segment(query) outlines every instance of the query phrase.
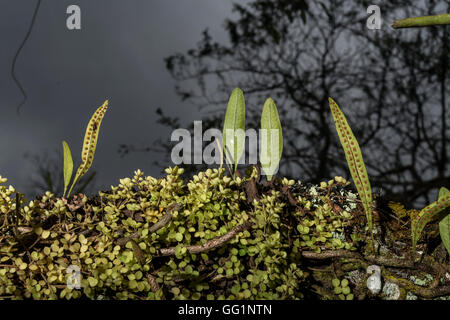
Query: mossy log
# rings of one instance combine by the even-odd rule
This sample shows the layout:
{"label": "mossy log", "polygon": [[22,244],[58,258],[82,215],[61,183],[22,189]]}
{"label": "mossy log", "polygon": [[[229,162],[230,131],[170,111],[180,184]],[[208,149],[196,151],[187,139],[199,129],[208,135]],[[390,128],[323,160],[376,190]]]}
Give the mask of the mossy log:
{"label": "mossy log", "polygon": [[[245,174],[237,174],[235,179],[226,175],[224,169],[201,172],[187,182],[182,178],[183,170],[176,167],[166,169],[167,175],[160,179],[145,176],[139,169],[132,178],[121,179],[118,186],[94,196],[79,194],[68,198],[59,198],[49,192],[29,203],[12,187],[0,186],[0,299],[267,299],[450,299],[450,276],[449,257],[439,238],[437,223],[429,223],[418,245],[417,255],[412,257],[410,220],[414,210],[400,212],[379,196],[373,202],[375,254],[366,245],[370,237],[363,206],[347,181],[341,177],[316,185],[276,177],[269,183],[261,183],[258,169],[250,168]],[[383,290],[375,293],[367,288],[367,268],[373,265],[380,266]],[[68,286],[68,279],[79,280],[78,286]],[[396,295],[389,291],[387,286],[396,289]],[[80,273],[67,272],[75,267]]]}

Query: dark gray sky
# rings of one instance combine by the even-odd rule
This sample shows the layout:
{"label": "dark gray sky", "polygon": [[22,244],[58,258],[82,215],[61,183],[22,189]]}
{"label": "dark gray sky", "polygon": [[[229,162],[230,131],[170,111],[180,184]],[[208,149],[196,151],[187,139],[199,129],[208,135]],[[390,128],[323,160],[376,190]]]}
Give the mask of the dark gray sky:
{"label": "dark gray sky", "polygon": [[[16,63],[16,74],[29,98],[22,107],[20,117],[15,111],[23,96],[11,77],[11,64],[15,53],[27,32],[36,3],[30,0],[0,0],[0,7],[0,121],[0,174],[20,191],[25,191],[33,166],[24,156],[25,152],[38,155],[60,150],[63,138],[69,143],[74,160],[74,172],[80,163],[80,151],[87,123],[94,110],[109,98],[110,106],[103,121],[93,167],[98,172],[97,183],[101,188],[118,184],[119,179],[130,175],[138,168],[150,175],[159,175],[160,169],[151,164],[160,155],[153,153],[134,153],[122,159],[117,152],[120,143],[133,143],[137,145],[150,145],[157,137],[170,140],[170,131],[156,123],[155,110],[159,107],[168,114],[180,116],[184,123],[202,118],[194,107],[180,100],[174,92],[174,82],[165,68],[163,59],[172,54],[192,48],[200,39],[201,32],[207,27],[216,40],[227,42],[227,37],[222,25],[225,18],[232,17],[232,1],[212,0],[42,0],[33,30]],[[81,8],[81,30],[68,30],[66,26],[66,8],[74,3]]]}

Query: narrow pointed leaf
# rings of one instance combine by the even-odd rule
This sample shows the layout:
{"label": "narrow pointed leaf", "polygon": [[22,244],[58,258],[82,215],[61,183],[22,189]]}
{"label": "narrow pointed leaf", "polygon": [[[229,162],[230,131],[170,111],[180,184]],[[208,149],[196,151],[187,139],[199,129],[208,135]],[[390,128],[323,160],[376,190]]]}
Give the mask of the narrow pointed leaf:
{"label": "narrow pointed leaf", "polygon": [[216,138],[216,143],[218,147],[220,154],[220,164],[219,171],[221,171],[223,164],[224,156],[222,146],[221,147],[220,142],[218,138]]}
{"label": "narrow pointed leaf", "polygon": [[450,14],[439,14],[441,15],[424,16],[408,18],[397,20],[392,24],[392,28],[403,28],[420,27],[424,27],[440,25],[446,25],[450,24]]}
{"label": "narrow pointed leaf", "polygon": [[226,157],[229,161],[230,165],[234,163],[234,170],[236,171],[239,160],[244,152],[245,142],[245,101],[243,93],[241,89],[235,88],[230,96],[226,111],[223,130],[223,146]]}
{"label": "narrow pointed leaf", "polygon": [[63,197],[65,196],[73,171],[73,161],[71,151],[66,141],[62,141],[63,147],[63,161],[64,159],[63,168],[64,186],[64,190]]}
{"label": "narrow pointed leaf", "polygon": [[280,161],[283,149],[283,144],[282,129],[276,105],[272,98],[268,98],[265,102],[261,117],[261,134],[260,157],[261,167],[267,177],[267,180],[270,181],[277,169]]}
{"label": "narrow pointed leaf", "polygon": [[[450,208],[447,208],[443,211],[442,215],[443,217],[439,223],[439,225],[440,235],[444,246],[449,254],[450,256]],[[440,189],[439,198],[442,198],[450,194],[449,190],[444,187]]]}
{"label": "narrow pointed leaf", "polygon": [[439,222],[439,226],[440,234],[443,244],[450,256],[450,210],[448,209],[447,208],[446,213],[446,214],[443,219]]}
{"label": "narrow pointed leaf", "polygon": [[74,186],[89,169],[91,166],[93,161],[96,148],[99,131],[102,120],[108,107],[108,100],[106,100],[103,105],[98,108],[93,115],[90,120],[87,127],[84,139],[81,156],[82,162],[79,167],[76,173],[74,180],[70,189],[68,195],[69,196]]}
{"label": "narrow pointed leaf", "polygon": [[445,209],[450,205],[450,192],[445,188],[441,188],[439,194],[438,200],[432,203],[421,210],[417,217],[413,220],[411,225],[412,235],[412,249],[415,254],[417,243],[426,224],[434,218],[441,212]]}
{"label": "narrow pointed leaf", "polygon": [[344,150],[349,169],[357,190],[362,202],[365,211],[369,229],[372,236],[372,205],[373,201],[371,188],[361,151],[358,143],[350,127],[347,122],[346,118],[333,99],[329,97],[329,103],[333,118],[338,134],[341,143]]}

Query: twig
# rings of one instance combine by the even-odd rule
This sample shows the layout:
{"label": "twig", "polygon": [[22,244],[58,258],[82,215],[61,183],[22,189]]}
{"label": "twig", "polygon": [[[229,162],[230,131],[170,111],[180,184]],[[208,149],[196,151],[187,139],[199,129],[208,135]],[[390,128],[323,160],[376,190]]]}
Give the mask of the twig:
{"label": "twig", "polygon": [[157,282],[155,277],[150,273],[147,273],[147,279],[150,286],[152,292],[155,293],[160,289],[160,287]]}
{"label": "twig", "polygon": [[450,294],[450,285],[443,286],[434,288],[426,288],[413,284],[411,281],[393,276],[389,271],[383,269],[383,276],[388,280],[408,290],[413,292],[415,294],[424,298],[428,298],[429,299],[438,297],[448,295]]}
{"label": "twig", "polygon": [[176,203],[172,205],[167,209],[167,213],[157,222],[149,228],[149,232],[152,233],[156,232],[157,231],[168,224],[172,219],[173,217],[171,213],[173,211],[177,211],[181,209],[182,208],[182,204],[178,203]]}
{"label": "twig", "polygon": [[[252,222],[248,221],[231,229],[229,232],[222,236],[220,236],[211,240],[202,245],[195,245],[186,247],[187,251],[192,254],[196,254],[204,252],[218,247],[224,244],[233,238],[238,234],[250,228],[253,224]],[[176,247],[172,247],[168,248],[164,248],[159,250],[155,256],[155,257],[170,256],[176,255],[175,254]]]}
{"label": "twig", "polygon": [[130,239],[131,245],[132,243],[133,252],[136,258],[141,265],[144,265],[145,263],[145,259],[143,254],[142,251],[138,245],[134,240]]}
{"label": "twig", "polygon": [[18,230],[21,234],[26,233],[33,231],[33,228],[29,227],[23,227],[20,226],[19,225]]}
{"label": "twig", "polygon": [[[149,233],[153,233],[165,226],[172,220],[173,216],[171,213],[173,211],[177,211],[181,209],[183,204],[179,203],[174,203],[167,208],[167,213],[157,222],[148,229]],[[132,233],[130,236],[118,239],[116,243],[121,246],[126,244],[129,240],[139,238],[141,235],[139,231]]]}
{"label": "twig", "polygon": [[310,251],[304,251],[302,252],[302,256],[308,259],[321,260],[329,259],[334,258],[361,258],[361,256],[357,253],[345,250],[333,250],[329,251],[323,251],[320,253],[318,253]]}
{"label": "twig", "polygon": [[331,250],[327,251],[323,251],[320,253],[309,251],[303,251],[302,256],[307,259],[322,260],[337,258],[354,258],[362,262],[380,265],[387,267],[414,269],[426,270],[428,273],[431,269],[434,272],[439,271],[438,266],[432,265],[428,266],[428,267],[423,264],[415,264],[412,260],[392,257],[379,256],[375,256],[371,255],[363,256],[357,252],[353,252],[345,250]]}

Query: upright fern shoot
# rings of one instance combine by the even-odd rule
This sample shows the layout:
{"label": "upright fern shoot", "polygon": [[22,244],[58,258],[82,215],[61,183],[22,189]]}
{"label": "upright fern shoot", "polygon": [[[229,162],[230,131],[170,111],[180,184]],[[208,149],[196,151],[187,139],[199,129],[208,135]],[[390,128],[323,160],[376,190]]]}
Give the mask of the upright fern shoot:
{"label": "upright fern shoot", "polygon": [[226,157],[229,161],[230,164],[234,164],[234,171],[236,171],[239,160],[244,152],[245,144],[245,105],[244,94],[240,88],[235,88],[230,96],[226,111],[223,130],[223,149]]}
{"label": "upright fern shoot", "polygon": [[[69,197],[75,185],[89,169],[91,167],[94,157],[100,126],[103,118],[108,107],[108,99],[95,111],[88,124],[85,135],[82,150],[81,157],[82,161],[76,173],[75,177],[67,195]],[[63,142],[64,154],[64,177],[65,191],[70,180],[73,166],[71,154],[68,145]]]}
{"label": "upright fern shoot", "polygon": [[332,115],[338,134],[341,143],[344,150],[348,166],[349,166],[350,172],[363,205],[366,215],[369,230],[371,234],[372,244],[373,249],[372,211],[372,195],[371,188],[361,151],[358,143],[350,127],[347,122],[346,118],[333,99],[329,97],[329,103]]}
{"label": "upright fern shoot", "polygon": [[262,169],[266,175],[269,182],[272,179],[273,175],[276,171],[280,162],[283,149],[283,141],[281,124],[276,106],[274,101],[272,98],[268,98],[264,105],[261,117],[261,131],[260,160]]}
{"label": "upright fern shoot", "polygon": [[[450,192],[445,188],[441,188],[439,195],[438,200],[432,203],[421,210],[419,214],[416,218],[412,220],[411,226],[412,234],[412,245],[413,255],[416,251],[416,246],[422,232],[427,223],[437,216],[441,212],[445,209],[450,205]],[[448,238],[448,234],[444,234],[443,242],[446,235]],[[444,225],[441,225],[441,231],[444,227]]]}

